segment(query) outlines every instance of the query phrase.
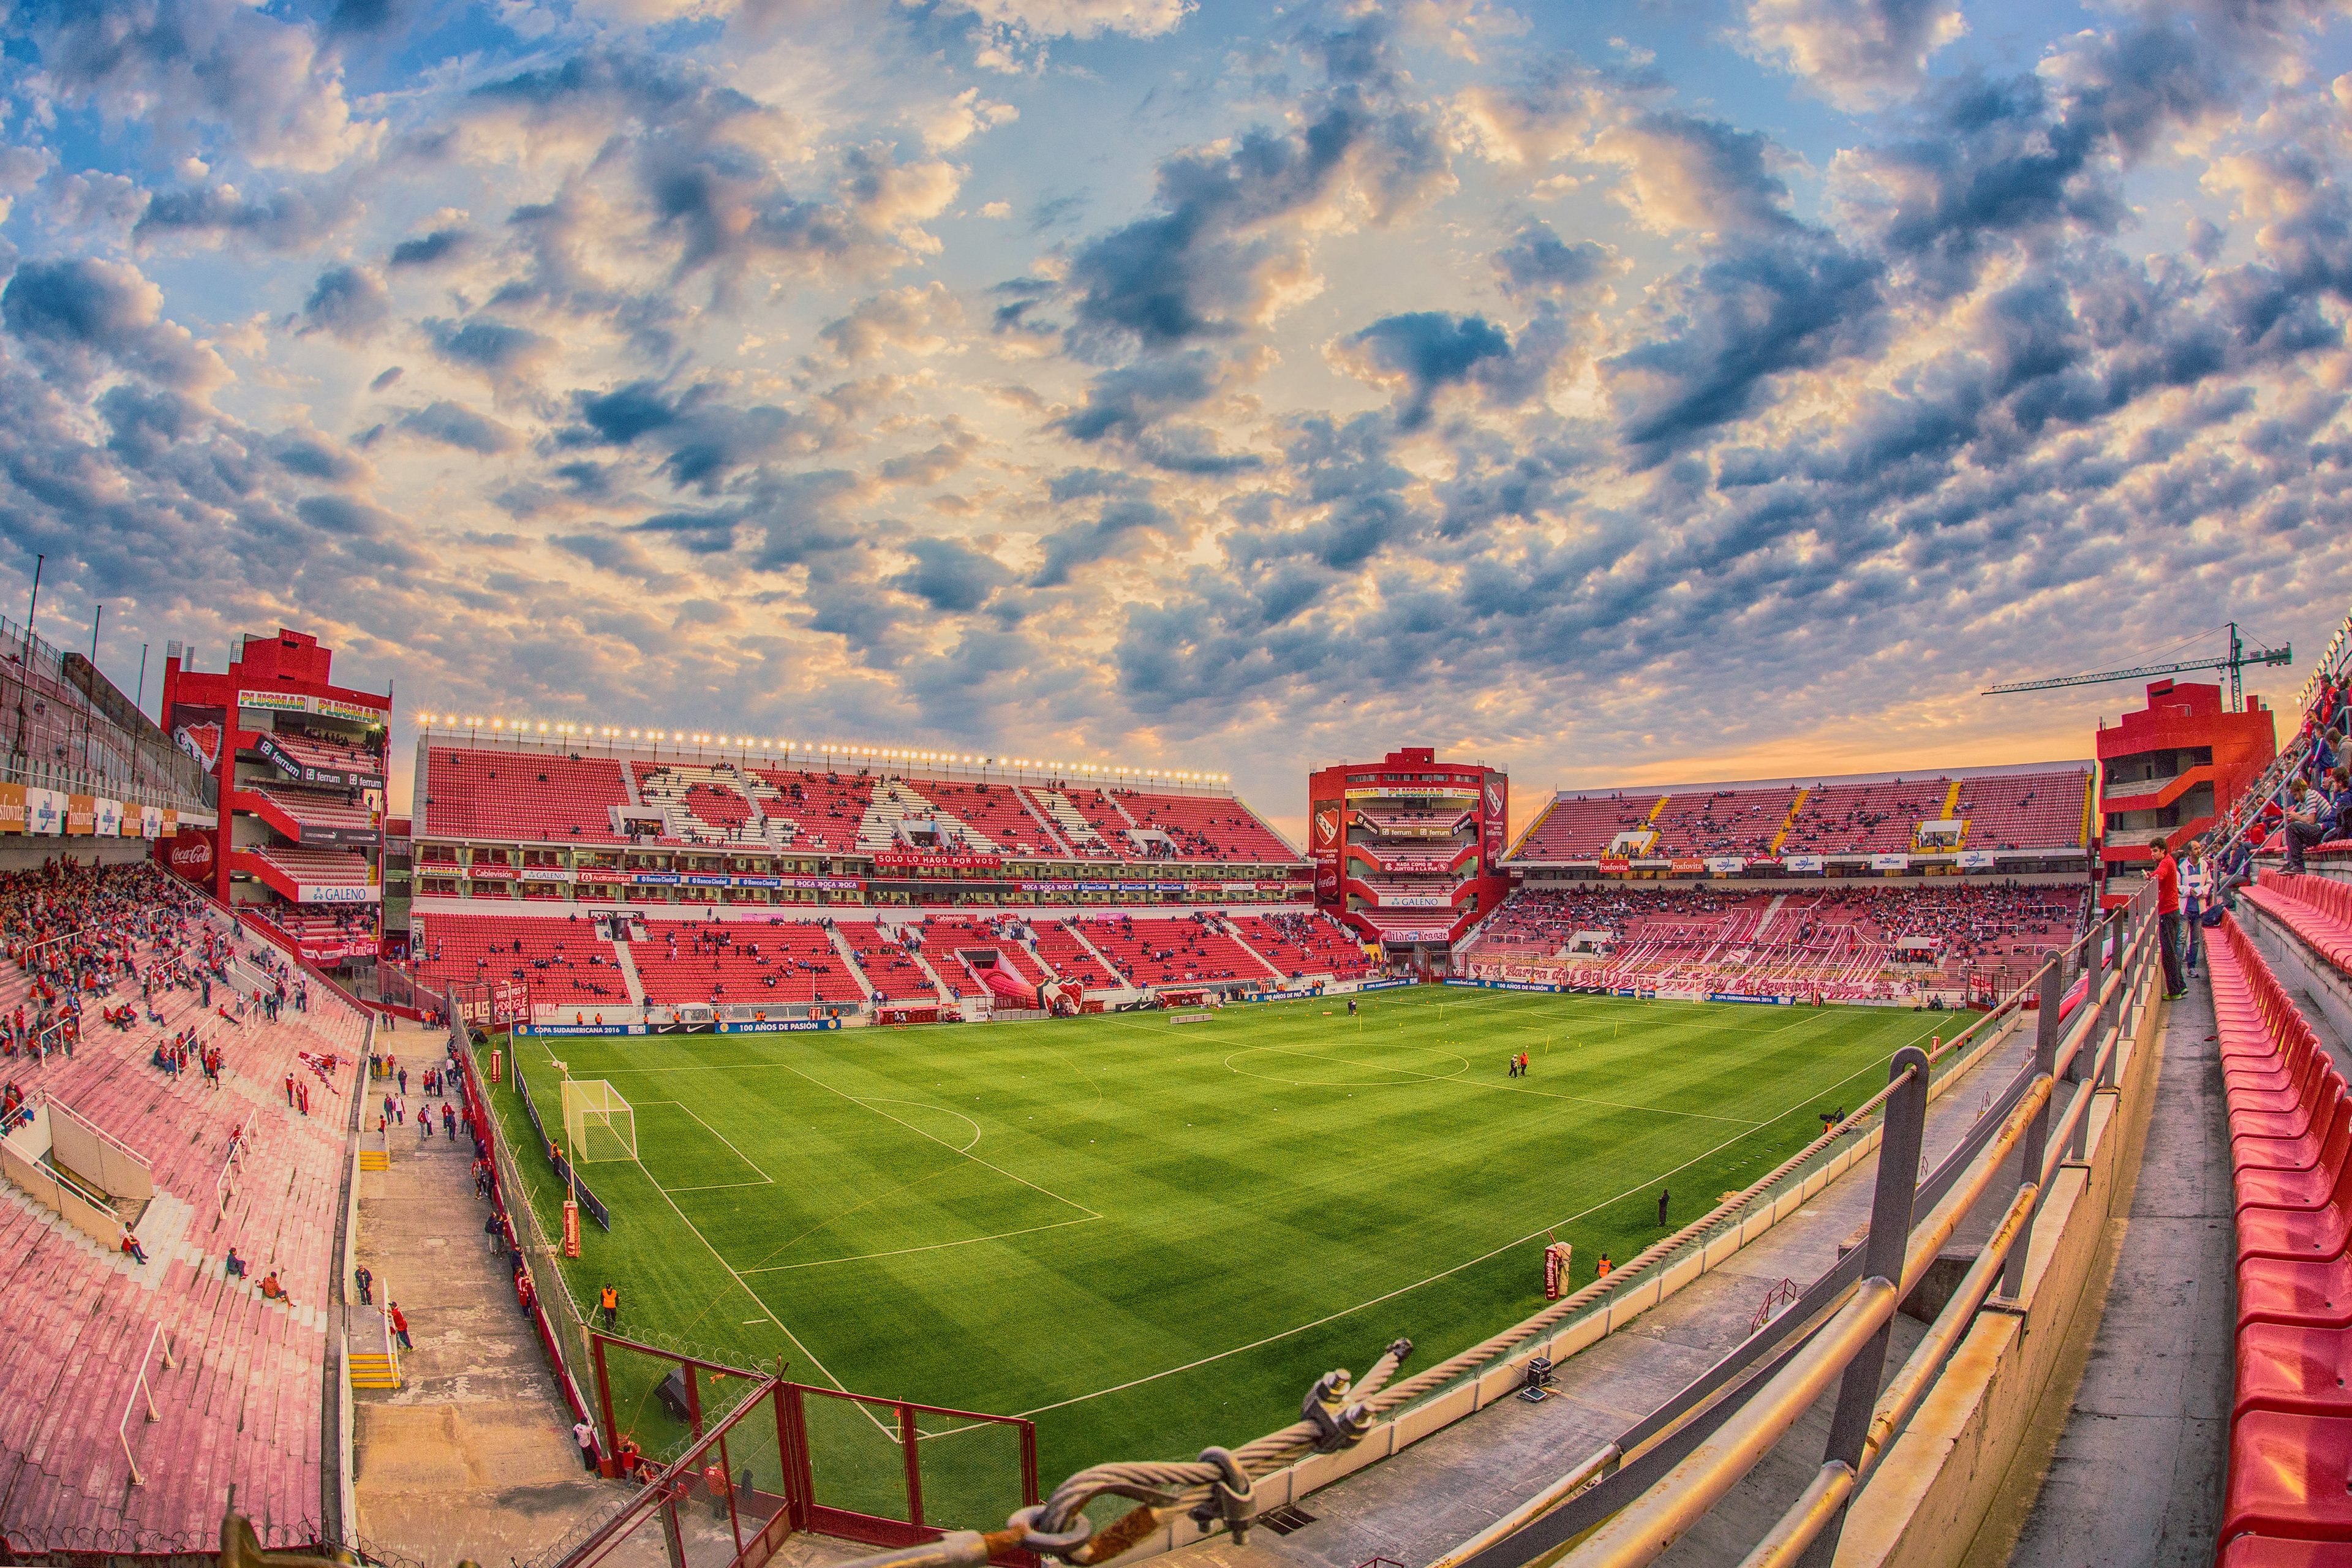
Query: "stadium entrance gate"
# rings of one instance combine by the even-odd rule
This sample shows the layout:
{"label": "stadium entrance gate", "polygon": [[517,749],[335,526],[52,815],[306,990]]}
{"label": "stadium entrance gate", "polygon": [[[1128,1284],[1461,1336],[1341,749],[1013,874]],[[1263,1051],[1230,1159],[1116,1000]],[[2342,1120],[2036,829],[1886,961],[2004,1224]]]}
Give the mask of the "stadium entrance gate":
{"label": "stadium entrance gate", "polygon": [[[753,1371],[591,1328],[589,1336],[598,1415],[605,1437],[605,1474],[617,1474],[625,1439],[641,1452],[646,1490],[562,1561],[558,1568],[590,1568],[636,1530],[659,1523],[670,1568],[761,1568],[791,1534],[803,1530],[894,1549],[935,1541],[950,1529],[999,1530],[1004,1525],[1005,1500],[1017,1486],[1024,1506],[1040,1501],[1034,1422],[789,1382],[777,1372]],[[993,1560],[1011,1568],[1039,1568],[1034,1554],[1014,1550]]]}

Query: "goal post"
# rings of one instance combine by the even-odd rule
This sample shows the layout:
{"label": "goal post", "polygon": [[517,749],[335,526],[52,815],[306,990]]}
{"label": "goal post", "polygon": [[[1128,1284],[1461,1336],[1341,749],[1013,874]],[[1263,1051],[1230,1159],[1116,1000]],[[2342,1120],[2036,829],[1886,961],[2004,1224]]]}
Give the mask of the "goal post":
{"label": "goal post", "polygon": [[619,1160],[635,1161],[638,1157],[633,1108],[607,1080],[565,1079],[562,1083],[562,1111],[570,1157],[578,1163]]}

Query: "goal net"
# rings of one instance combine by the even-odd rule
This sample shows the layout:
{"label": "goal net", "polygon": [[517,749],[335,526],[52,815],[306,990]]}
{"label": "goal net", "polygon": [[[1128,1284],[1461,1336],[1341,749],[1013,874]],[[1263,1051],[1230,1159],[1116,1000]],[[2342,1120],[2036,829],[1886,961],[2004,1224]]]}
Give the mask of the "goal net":
{"label": "goal net", "polygon": [[633,1108],[606,1080],[564,1079],[562,1086],[562,1110],[567,1144],[573,1161],[583,1163],[637,1159]]}

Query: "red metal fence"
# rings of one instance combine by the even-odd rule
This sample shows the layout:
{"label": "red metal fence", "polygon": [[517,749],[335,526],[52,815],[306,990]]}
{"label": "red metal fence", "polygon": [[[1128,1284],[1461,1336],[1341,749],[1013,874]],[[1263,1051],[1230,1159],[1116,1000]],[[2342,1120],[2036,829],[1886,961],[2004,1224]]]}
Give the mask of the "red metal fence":
{"label": "red metal fence", "polygon": [[[791,1533],[803,1530],[891,1548],[929,1542],[953,1529],[1000,1530],[1013,1508],[1040,1501],[1034,1424],[1026,1420],[816,1387],[710,1360],[592,1329],[590,1338],[599,1417],[606,1436],[607,1474],[617,1474],[633,1448],[649,1457],[633,1479],[652,1477],[676,1495],[635,1510],[638,1526],[661,1518],[673,1568],[758,1568]],[[563,1568],[588,1568],[618,1539],[600,1535],[566,1558]],[[1033,1555],[1016,1551],[996,1560],[1020,1568],[1036,1568]],[[681,1458],[664,1468],[649,1458],[682,1444]],[[709,1510],[698,1531],[698,1503]]]}

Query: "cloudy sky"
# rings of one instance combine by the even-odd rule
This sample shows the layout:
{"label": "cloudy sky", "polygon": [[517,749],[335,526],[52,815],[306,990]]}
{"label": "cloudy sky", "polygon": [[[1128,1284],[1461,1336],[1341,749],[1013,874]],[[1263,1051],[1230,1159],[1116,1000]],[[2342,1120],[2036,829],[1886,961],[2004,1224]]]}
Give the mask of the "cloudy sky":
{"label": "cloudy sky", "polygon": [[1507,765],[1524,802],[1554,786],[2082,756],[2128,687],[2037,701],[1974,698],[1986,680],[2131,663],[2230,617],[2315,653],[2352,598],[2345,320],[2352,295],[2352,63],[2336,7],[2311,0],[1957,4],[1952,0],[1410,0],[1272,6],[1203,0],[122,0],[0,7],[0,567],[22,590],[46,552],[39,629],[70,646],[105,604],[102,664],[131,687],[142,643],[183,638],[216,669],[234,633],[295,626],[336,645],[346,680],[396,687],[402,706],[1230,771],[1251,800],[1295,826],[1308,763],[1423,742]]}

